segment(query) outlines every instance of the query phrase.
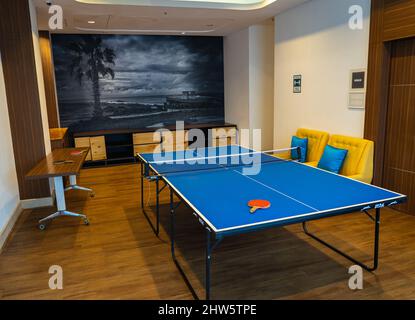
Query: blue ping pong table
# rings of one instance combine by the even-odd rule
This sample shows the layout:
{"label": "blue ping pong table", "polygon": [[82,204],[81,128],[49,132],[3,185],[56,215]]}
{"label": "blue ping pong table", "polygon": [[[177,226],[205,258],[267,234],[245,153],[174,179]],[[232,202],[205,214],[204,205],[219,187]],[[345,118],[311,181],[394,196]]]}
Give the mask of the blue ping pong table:
{"label": "blue ping pong table", "polygon": [[[195,292],[175,256],[175,211],[182,202],[190,208],[206,231],[206,252],[205,281],[206,299],[210,299],[211,290],[210,285],[212,252],[225,237],[264,229],[301,223],[306,234],[356,264],[369,271],[375,271],[378,266],[380,209],[388,206],[392,206],[406,201],[406,196],[385,189],[360,182],[296,162],[279,159],[273,156],[261,153],[261,171],[254,176],[244,175],[243,170],[247,165],[228,165],[221,163],[212,163],[194,164],[195,160],[215,154],[220,155],[226,154],[233,155],[250,154],[254,151],[238,146],[199,149],[186,152],[176,152],[161,154],[136,154],[141,163],[141,197],[143,210],[155,233],[159,233],[159,194],[167,185],[170,190],[170,236],[172,257],[194,297],[198,298]],[[366,214],[374,221],[374,248],[373,265],[369,266],[357,260],[309,232],[306,222],[358,211]],[[146,178],[156,183],[156,209],[157,221],[154,227],[144,210],[143,191],[143,181]],[[271,207],[251,214],[247,203],[253,199],[265,199],[271,201]],[[176,160],[163,163],[156,160],[161,156]],[[180,203],[174,203],[173,194],[180,199]],[[375,209],[374,217],[368,212]],[[164,185],[160,188],[159,181],[163,181]]]}

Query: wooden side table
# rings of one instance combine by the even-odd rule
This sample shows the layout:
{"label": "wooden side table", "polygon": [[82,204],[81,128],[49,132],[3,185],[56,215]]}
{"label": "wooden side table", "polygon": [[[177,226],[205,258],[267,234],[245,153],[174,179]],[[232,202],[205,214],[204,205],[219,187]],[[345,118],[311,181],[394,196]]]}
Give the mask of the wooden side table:
{"label": "wooden side table", "polygon": [[[69,216],[82,218],[85,224],[88,225],[89,221],[86,215],[67,211],[65,196],[65,191],[72,190],[81,190],[89,192],[92,197],[95,196],[94,192],[88,188],[81,187],[77,185],[76,178],[80,171],[90,148],[66,148],[64,149],[55,149],[35,166],[26,176],[27,179],[32,179],[53,178],[54,183],[57,207],[58,211],[39,221],[39,229],[44,231],[47,222],[61,216]],[[65,190],[63,177],[69,177],[70,184]]]}

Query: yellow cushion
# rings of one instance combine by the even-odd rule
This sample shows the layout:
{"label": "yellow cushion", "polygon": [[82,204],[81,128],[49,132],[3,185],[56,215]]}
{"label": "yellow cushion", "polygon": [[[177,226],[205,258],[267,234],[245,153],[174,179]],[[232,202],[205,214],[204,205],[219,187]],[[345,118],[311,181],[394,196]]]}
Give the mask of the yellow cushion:
{"label": "yellow cushion", "polygon": [[274,157],[276,157],[280,159],[287,160],[291,160],[291,152],[289,151],[286,151],[282,152],[278,152],[273,154]]}
{"label": "yellow cushion", "polygon": [[306,162],[311,162],[311,163],[319,161],[324,151],[324,149],[328,142],[329,138],[329,134],[326,132],[308,129],[301,128],[297,130],[296,136],[300,138],[308,138],[308,143],[307,158]]}
{"label": "yellow cushion", "polygon": [[334,147],[349,150],[340,174],[344,175],[363,182],[371,183],[373,178],[373,168],[374,146],[373,142],[365,139],[336,135],[332,135],[328,143],[328,144]]}
{"label": "yellow cushion", "polygon": [[313,161],[311,162],[306,162],[305,164],[313,167],[317,167],[318,165],[318,161]]}

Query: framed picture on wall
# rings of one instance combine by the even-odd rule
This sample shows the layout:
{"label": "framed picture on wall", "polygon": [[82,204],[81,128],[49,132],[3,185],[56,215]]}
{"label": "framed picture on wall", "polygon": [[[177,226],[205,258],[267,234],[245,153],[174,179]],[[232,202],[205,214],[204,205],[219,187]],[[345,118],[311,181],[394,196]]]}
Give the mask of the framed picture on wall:
{"label": "framed picture on wall", "polygon": [[60,120],[62,126],[67,127],[74,133],[78,132],[121,129],[159,128],[173,124],[177,121],[183,121],[190,124],[224,122],[224,92],[223,37],[175,36],[59,34],[53,34],[52,40]]}

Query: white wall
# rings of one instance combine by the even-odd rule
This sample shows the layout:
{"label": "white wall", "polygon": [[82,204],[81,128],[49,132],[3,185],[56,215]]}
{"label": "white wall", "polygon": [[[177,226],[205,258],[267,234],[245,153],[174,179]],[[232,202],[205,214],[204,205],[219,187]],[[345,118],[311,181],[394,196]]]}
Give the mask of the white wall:
{"label": "white wall", "polygon": [[245,29],[243,30],[232,34],[224,38],[224,70],[225,92],[225,121],[235,124],[240,128],[249,129],[249,44],[249,29]]}
{"label": "white wall", "polygon": [[[352,69],[367,68],[368,54],[369,32],[370,0],[313,0],[282,13],[275,17],[275,81],[274,148],[281,148],[289,146],[291,137],[299,127],[324,130],[332,133],[355,136],[359,137],[363,135],[364,125],[364,110],[354,110],[348,109],[349,74]],[[364,30],[349,30],[349,7],[353,5],[361,5],[364,10]],[[303,78],[302,94],[294,94],[292,83],[295,74],[301,74]]]}
{"label": "white wall", "polygon": [[250,56],[250,77],[249,81],[250,91],[250,128],[256,129],[260,128],[262,131],[262,150],[270,150],[273,148],[274,106],[274,47],[273,43],[274,35],[274,23],[271,19],[261,24],[253,26],[249,28],[250,38],[249,54]]}
{"label": "white wall", "polygon": [[0,249],[2,248],[3,244],[7,237],[15,220],[20,212],[20,202],[15,162],[12,141],[7,101],[2,64],[0,55],[0,140],[1,149],[0,156]]}
{"label": "white wall", "polygon": [[[274,52],[273,42],[274,36],[274,24],[272,19],[260,24],[255,25],[225,37],[224,44],[225,86],[225,121],[238,125],[238,129],[262,129],[262,149],[272,149],[273,143],[273,128],[274,94],[273,76]],[[242,141],[242,145],[252,146],[252,140],[249,142]]]}

